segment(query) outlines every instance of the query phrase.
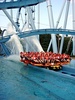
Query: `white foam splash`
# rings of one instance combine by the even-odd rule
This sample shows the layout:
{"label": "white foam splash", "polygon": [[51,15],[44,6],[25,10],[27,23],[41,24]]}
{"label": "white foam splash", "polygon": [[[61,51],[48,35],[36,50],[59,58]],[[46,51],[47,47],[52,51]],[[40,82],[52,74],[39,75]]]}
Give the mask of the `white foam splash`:
{"label": "white foam splash", "polygon": [[11,61],[20,62],[20,56],[18,55],[11,55],[5,58],[6,59]]}
{"label": "white foam splash", "polygon": [[23,47],[21,43],[20,42],[19,37],[15,34],[13,35],[12,35],[10,39],[6,44],[9,49],[10,49],[11,53],[11,54],[15,55],[13,54],[19,55],[21,51],[22,53],[23,51]]}

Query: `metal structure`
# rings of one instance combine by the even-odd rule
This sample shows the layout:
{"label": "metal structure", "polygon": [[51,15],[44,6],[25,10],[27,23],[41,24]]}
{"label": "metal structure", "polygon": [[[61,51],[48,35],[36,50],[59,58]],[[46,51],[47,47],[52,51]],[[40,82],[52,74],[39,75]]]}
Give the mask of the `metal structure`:
{"label": "metal structure", "polygon": [[[75,5],[74,0],[72,0],[72,7],[73,19],[73,30],[75,30]],[[73,36],[73,55],[75,55],[75,36]]]}
{"label": "metal structure", "polygon": [[[22,0],[9,0],[11,1],[5,0],[1,0],[0,3],[0,10],[2,10],[7,17],[15,28],[16,32],[15,34],[16,34],[21,38],[23,38],[29,36],[43,34],[51,34],[51,38],[47,51],[49,51],[51,44],[52,42],[53,52],[58,53],[56,38],[56,34],[63,34],[62,37],[61,43],[60,46],[59,53],[62,53],[64,38],[65,33],[67,35],[71,34],[70,35],[75,35],[75,23],[74,19],[75,21],[74,5],[74,1],[72,0],[73,10],[72,9],[73,13],[73,30],[66,30],[68,15],[69,11],[70,3],[71,0],[63,0],[64,2],[60,13],[55,27],[54,23],[53,12],[51,0],[31,0],[33,1],[27,0],[28,1]],[[50,29],[42,29],[36,30],[36,28],[34,23],[33,12],[35,16],[35,11],[33,9],[33,5],[35,5],[39,3],[43,2],[46,1],[47,3],[48,15],[49,19],[49,23]],[[10,39],[11,35],[4,37],[1,38],[3,39],[0,39],[0,45],[3,49],[6,55],[10,55],[9,50],[6,48],[5,43],[6,42]],[[22,30],[19,28],[19,19],[21,12],[21,8],[25,8],[26,13],[25,11],[26,20],[23,25]],[[66,3],[66,9],[64,22],[63,29],[59,29],[58,27],[63,11],[65,5]],[[17,18],[16,19],[16,24],[15,21],[13,20],[12,9],[14,8],[18,8]],[[75,45],[74,43],[75,37],[73,36],[73,55],[75,55],[74,50],[75,52]],[[32,30],[30,32],[30,30],[26,32],[23,31],[25,27],[29,28],[30,26]],[[11,9],[11,15],[8,13],[6,9]]]}
{"label": "metal structure", "polygon": [[[27,31],[19,33],[16,33],[16,35],[17,35],[21,38],[27,37],[35,35],[46,34],[53,34],[51,33],[55,34],[59,34],[58,33],[65,35],[65,34],[68,35],[75,35],[75,30],[72,30],[68,29],[70,30],[66,29],[38,29],[40,30],[37,29],[35,30]],[[9,36],[4,36],[0,41],[0,43],[7,42],[10,38],[12,35],[7,35]]]}
{"label": "metal structure", "polygon": [[[69,9],[70,1],[72,0],[67,0],[67,3],[65,16],[64,24],[63,28],[66,29],[68,16]],[[64,40],[64,35],[62,35],[61,46],[60,44],[60,49],[59,53],[62,53],[63,44]]]}
{"label": "metal structure", "polygon": [[[64,66],[62,70],[58,71],[58,72],[50,70],[37,67],[33,67],[32,65],[24,65],[18,61],[19,60],[19,56],[17,60],[17,57],[18,56],[13,55],[11,59],[10,52],[11,51],[7,48],[6,43],[10,40],[13,35],[14,34],[6,35],[8,36],[3,36],[3,32],[1,37],[0,35],[0,55],[6,56],[10,56],[9,57],[2,59],[0,59],[0,96],[0,100],[8,100],[12,98],[12,100],[30,100],[34,99],[39,100],[75,100],[75,61],[74,59],[68,66]],[[12,24],[12,28],[14,26],[16,31],[15,34],[15,36],[20,37],[18,38],[23,39],[27,37],[35,36],[41,34],[51,34],[52,39],[51,40],[49,44],[48,49],[49,51],[50,47],[50,46],[52,42],[53,50],[54,52],[58,52],[57,49],[56,37],[55,35],[59,33],[65,35],[71,35],[75,36],[75,30],[70,30],[66,29],[67,19],[66,22],[64,22],[64,27],[65,29],[62,29],[58,28],[58,24],[59,24],[62,12],[61,10],[61,12],[56,25],[54,28],[54,22],[52,10],[52,3],[47,0],[48,12],[49,16],[49,20],[50,28],[48,29],[36,29],[34,22],[33,15],[34,10],[32,9],[32,5],[34,5],[43,1],[46,1],[44,0],[11,0],[8,2],[7,2],[8,0],[0,0],[0,8],[5,14],[8,18]],[[23,24],[22,30],[21,28],[20,30],[19,23],[20,25],[19,20],[21,12],[21,8],[24,7],[26,7],[26,12],[25,14],[26,20]],[[16,23],[13,19],[13,12],[11,8],[19,8],[18,11],[16,21]],[[75,23],[74,18],[75,20],[74,10],[73,12],[73,28],[74,26],[75,28]],[[11,10],[11,15],[8,13],[6,9],[7,9],[10,8]],[[24,31],[24,28],[30,28],[33,30],[25,31]],[[66,6],[69,7],[70,0],[66,0],[68,5]],[[62,46],[60,47],[63,47],[63,41],[61,42]],[[67,15],[64,17],[67,18]],[[67,12],[68,14],[68,10],[67,8]],[[64,37],[63,35],[63,39],[64,41]],[[2,31],[5,32],[6,30]],[[40,28],[39,25],[38,28]],[[18,40],[16,37],[15,40],[17,39]],[[62,51],[62,49],[59,50]],[[75,0],[71,0],[73,1]],[[32,39],[31,37],[30,39]]]}
{"label": "metal structure", "polygon": [[3,9],[9,9],[23,7],[32,6],[45,1],[46,0],[31,0],[33,1],[27,0],[9,0],[11,1],[5,0],[1,0],[0,3],[0,7],[1,11]]}

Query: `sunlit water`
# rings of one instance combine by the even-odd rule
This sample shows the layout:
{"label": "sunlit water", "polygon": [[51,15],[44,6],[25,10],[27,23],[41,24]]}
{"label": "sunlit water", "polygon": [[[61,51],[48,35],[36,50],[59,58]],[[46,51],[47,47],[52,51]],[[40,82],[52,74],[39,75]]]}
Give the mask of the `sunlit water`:
{"label": "sunlit water", "polygon": [[0,100],[75,100],[75,77],[69,76],[70,75],[65,75],[61,73],[52,71],[47,69],[40,68],[32,66],[27,66],[24,64],[20,62],[20,60],[19,56],[12,55],[14,56],[10,56],[6,58],[0,58]]}

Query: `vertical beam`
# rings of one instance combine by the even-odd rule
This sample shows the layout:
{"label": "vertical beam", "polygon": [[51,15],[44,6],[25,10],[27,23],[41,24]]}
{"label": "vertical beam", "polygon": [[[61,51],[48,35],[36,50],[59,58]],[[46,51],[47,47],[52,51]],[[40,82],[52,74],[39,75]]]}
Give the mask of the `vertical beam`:
{"label": "vertical beam", "polygon": [[[69,9],[70,3],[71,0],[67,0],[67,3],[65,15],[64,25],[63,28],[66,29],[67,22]],[[61,43],[59,52],[61,55],[62,52],[64,40],[64,35],[62,35]]]}
{"label": "vertical beam", "polygon": [[[27,6],[26,9],[26,14],[27,18],[26,21],[27,19],[26,28],[29,28],[29,15],[27,11]],[[28,43],[26,41],[26,50],[28,53],[29,46],[28,48]]]}
{"label": "vertical beam", "polygon": [[[13,20],[13,9],[10,9],[11,17]],[[13,28],[13,24],[11,22],[12,26]]]}
{"label": "vertical beam", "polygon": [[[54,28],[54,22],[52,9],[51,0],[46,0],[47,2],[48,14],[49,18],[49,22],[50,28]],[[52,42],[53,52],[57,53],[58,52],[57,49],[56,37],[55,34],[51,34]],[[51,42],[50,42],[47,50],[48,50]]]}
{"label": "vertical beam", "polygon": [[36,29],[34,23],[33,19],[32,12],[30,9],[32,8],[28,7],[27,8],[28,15],[29,25],[30,23],[33,30]]}
{"label": "vertical beam", "polygon": [[[73,0],[72,1],[72,11],[73,23],[73,30],[75,30],[75,1]],[[75,55],[75,36],[73,36],[73,55]]]}
{"label": "vertical beam", "polygon": [[40,29],[40,4],[38,4],[38,29]]}
{"label": "vertical beam", "polygon": [[[35,30],[37,28],[35,27],[34,20],[33,20],[32,8],[31,7],[26,7],[26,17],[27,17],[27,23],[26,23],[26,27],[25,28],[28,28],[29,29],[29,24],[31,26],[32,30]],[[36,39],[37,38],[39,42],[39,35],[38,36],[34,36],[34,39]],[[29,47],[28,46],[26,46],[26,52],[28,50]],[[29,44],[26,44],[29,45]],[[23,26],[24,27],[24,26]],[[30,38],[29,39],[30,39]],[[43,50],[42,51],[43,51]]]}
{"label": "vertical beam", "polygon": [[[31,27],[34,31],[36,29],[35,26],[33,19],[31,8],[32,7],[26,7],[26,19],[27,17],[26,21],[27,20],[26,24],[26,28],[29,28],[29,25],[31,25]],[[22,29],[22,31],[25,26],[25,24],[24,24]]]}
{"label": "vertical beam", "polygon": [[18,10],[17,15],[16,22],[19,28],[19,19],[21,10],[21,6]]}

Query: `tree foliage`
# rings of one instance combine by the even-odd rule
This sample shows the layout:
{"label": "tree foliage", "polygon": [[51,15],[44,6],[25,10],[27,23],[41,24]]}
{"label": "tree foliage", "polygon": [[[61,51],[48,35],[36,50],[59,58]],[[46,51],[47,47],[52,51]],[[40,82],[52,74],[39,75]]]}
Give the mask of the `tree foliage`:
{"label": "tree foliage", "polygon": [[[45,52],[46,50],[47,52],[48,45],[50,41],[51,37],[51,35],[49,34],[42,34],[44,35],[40,35],[40,42]],[[64,53],[71,54],[73,47],[72,48],[73,44],[73,41],[71,41],[68,52],[66,52],[66,51],[68,44],[68,43],[70,39],[70,37],[65,37],[64,40],[63,48],[62,53]],[[61,40],[61,36],[60,35],[56,35],[57,46],[60,47]],[[54,51],[52,49],[52,47],[51,45],[50,51]],[[58,40],[59,40],[59,41],[58,42]]]}

